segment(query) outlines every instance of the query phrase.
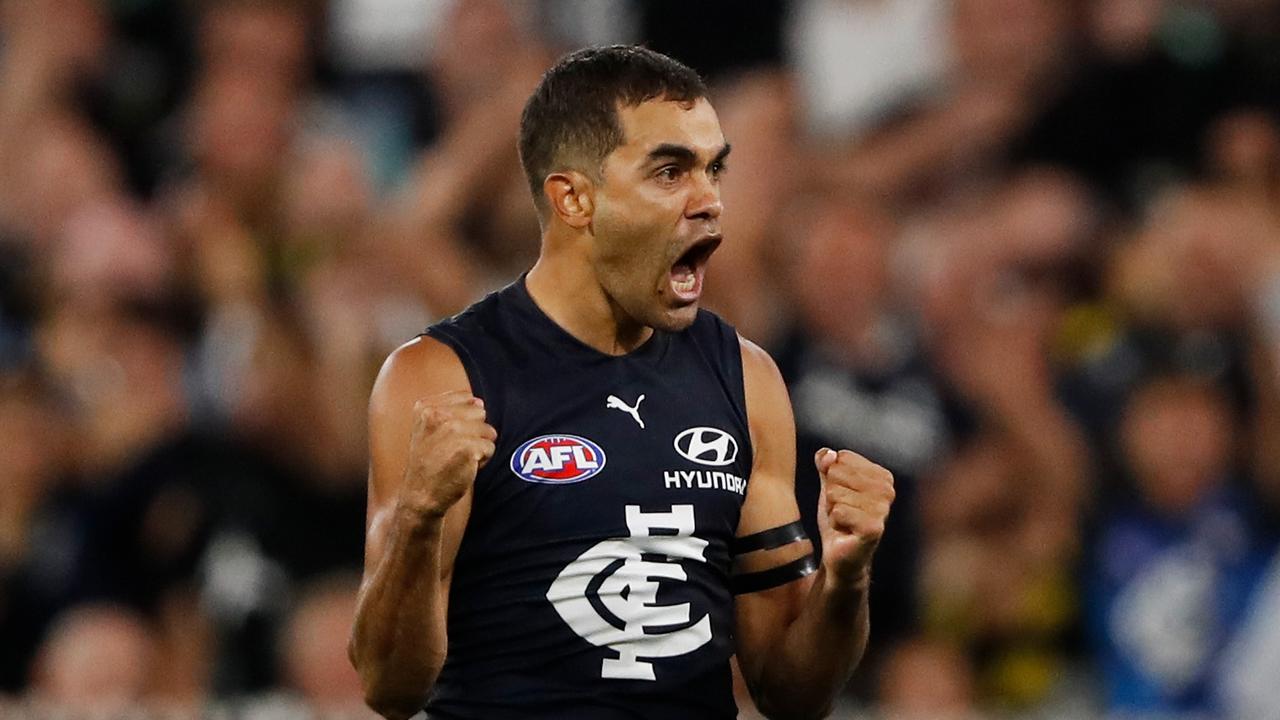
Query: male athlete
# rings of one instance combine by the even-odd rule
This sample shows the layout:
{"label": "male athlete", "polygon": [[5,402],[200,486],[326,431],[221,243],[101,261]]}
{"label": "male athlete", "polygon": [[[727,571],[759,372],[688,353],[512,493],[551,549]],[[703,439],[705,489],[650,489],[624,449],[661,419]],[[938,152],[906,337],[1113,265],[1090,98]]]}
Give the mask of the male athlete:
{"label": "male athlete", "polygon": [[522,113],[520,149],[542,224],[541,256],[525,277],[393,352],[381,372],[370,399],[371,465],[365,574],[350,647],[371,707],[389,718],[407,718],[425,707],[430,718],[734,718],[729,658],[736,653],[746,683],[762,712],[782,718],[824,715],[861,655],[867,639],[869,567],[894,494],[890,473],[849,451],[821,450],[815,460],[825,488],[818,510],[823,554],[818,568],[794,498],[795,436],[788,394],[770,357],[698,305],[708,259],[720,242],[720,179],[729,149],[699,76],[668,57],[637,47],[607,47],[574,52],[548,71]]}

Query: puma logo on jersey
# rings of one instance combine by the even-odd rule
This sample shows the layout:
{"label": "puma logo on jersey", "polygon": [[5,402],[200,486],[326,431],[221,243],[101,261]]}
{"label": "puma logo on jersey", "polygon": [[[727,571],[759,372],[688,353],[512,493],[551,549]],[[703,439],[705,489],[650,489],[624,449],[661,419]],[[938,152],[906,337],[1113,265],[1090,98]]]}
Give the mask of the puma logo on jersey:
{"label": "puma logo on jersey", "polygon": [[595,475],[604,468],[606,460],[604,452],[599,445],[585,438],[572,435],[544,435],[525,442],[512,455],[510,462],[511,470],[522,479],[529,482],[549,484],[563,484],[579,482]]}
{"label": "puma logo on jersey", "polygon": [[634,407],[629,406],[622,400],[616,396],[611,394],[607,399],[606,408],[620,410],[632,416],[639,426],[644,429],[645,425],[639,414],[638,409],[641,403],[645,398],[645,394],[641,394],[636,401]]}

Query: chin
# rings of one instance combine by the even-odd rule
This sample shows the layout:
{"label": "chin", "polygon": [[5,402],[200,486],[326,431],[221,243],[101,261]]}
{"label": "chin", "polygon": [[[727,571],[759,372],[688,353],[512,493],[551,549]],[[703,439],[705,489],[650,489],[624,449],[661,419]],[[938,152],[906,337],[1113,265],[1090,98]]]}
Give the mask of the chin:
{"label": "chin", "polygon": [[666,332],[679,332],[685,330],[693,324],[697,316],[699,306],[696,302],[689,305],[677,308],[669,309],[659,315],[655,322],[651,323],[651,327]]}

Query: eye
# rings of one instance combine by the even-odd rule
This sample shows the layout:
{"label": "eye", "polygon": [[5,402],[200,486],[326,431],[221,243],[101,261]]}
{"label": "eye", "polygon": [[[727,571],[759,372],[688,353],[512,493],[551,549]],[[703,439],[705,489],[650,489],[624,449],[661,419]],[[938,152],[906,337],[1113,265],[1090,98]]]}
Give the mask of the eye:
{"label": "eye", "polygon": [[683,171],[678,165],[666,165],[657,170],[655,176],[660,183],[667,184],[675,184],[680,178]]}
{"label": "eye", "polygon": [[728,169],[724,161],[715,161],[710,166],[708,171],[713,179],[718,179],[726,173]]}

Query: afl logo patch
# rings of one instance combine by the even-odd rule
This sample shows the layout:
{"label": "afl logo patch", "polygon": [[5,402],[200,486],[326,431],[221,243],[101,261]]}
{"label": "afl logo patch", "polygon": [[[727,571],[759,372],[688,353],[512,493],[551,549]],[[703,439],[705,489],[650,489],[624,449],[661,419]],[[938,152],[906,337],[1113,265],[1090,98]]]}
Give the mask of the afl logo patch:
{"label": "afl logo patch", "polygon": [[603,450],[594,442],[577,435],[542,435],[524,443],[513,453],[510,463],[511,470],[522,479],[529,482],[549,484],[567,484],[579,482],[596,475],[605,467],[606,459]]}
{"label": "afl logo patch", "polygon": [[720,429],[709,427],[693,427],[682,432],[675,438],[674,447],[681,456],[696,463],[712,466],[724,466],[735,462],[738,452],[738,444],[732,436]]}

